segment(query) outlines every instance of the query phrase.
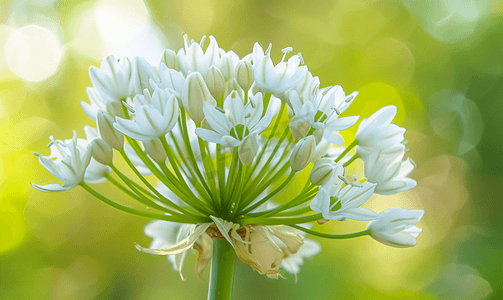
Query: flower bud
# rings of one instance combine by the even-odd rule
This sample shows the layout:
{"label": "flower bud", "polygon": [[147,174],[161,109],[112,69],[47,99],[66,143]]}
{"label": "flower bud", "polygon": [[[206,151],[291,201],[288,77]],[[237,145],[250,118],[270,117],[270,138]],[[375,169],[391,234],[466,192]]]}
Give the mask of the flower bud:
{"label": "flower bud", "polygon": [[158,139],[152,139],[154,140],[143,141],[143,144],[145,148],[146,153],[156,162],[159,163],[165,163],[167,156],[165,151],[160,140]]}
{"label": "flower bud", "polygon": [[296,116],[293,116],[290,120],[289,127],[292,133],[292,134],[296,140],[299,140],[305,137],[311,128],[310,124],[308,123]]}
{"label": "flower bud", "polygon": [[329,181],[332,176],[338,176],[338,175],[342,176],[344,172],[344,169],[342,165],[334,162],[332,159],[326,158],[321,158],[320,160],[316,161],[310,175],[311,182],[315,185],[325,185]]}
{"label": "flower bud", "polygon": [[292,171],[299,171],[305,168],[309,164],[313,157],[316,149],[316,142],[314,136],[309,136],[302,139],[293,147],[290,158],[290,163]]}
{"label": "flower bud", "polygon": [[183,106],[190,117],[196,123],[201,121],[204,117],[203,106],[203,102],[207,102],[213,105],[216,105],[216,101],[212,96],[201,74],[197,72],[192,72],[187,76],[184,88],[182,94],[182,100]]}
{"label": "flower bud", "polygon": [[246,91],[249,90],[252,85],[254,81],[253,67],[250,61],[242,61],[240,62],[239,62],[236,68],[236,75],[238,84],[242,87],[242,89]]}
{"label": "flower bud", "polygon": [[108,165],[112,163],[113,161],[113,150],[110,145],[103,140],[104,139],[97,137],[99,138],[94,138],[90,144],[92,151],[92,157],[98,162],[104,165]]}
{"label": "flower bud", "polygon": [[115,120],[109,115],[100,110],[97,114],[97,123],[100,136],[103,140],[113,148],[119,150],[123,150],[124,140],[124,135],[116,129],[115,129],[113,125]]}
{"label": "flower bud", "polygon": [[220,70],[213,66],[208,69],[208,70],[205,77],[206,84],[212,96],[216,99],[220,99],[221,96],[225,89],[225,80]]}
{"label": "flower bud", "polygon": [[241,161],[243,164],[247,164],[252,162],[258,150],[259,146],[258,139],[257,141],[257,137],[254,133],[253,135],[249,135],[245,137],[240,145],[239,144],[238,151],[239,157]]}
{"label": "flower bud", "polygon": [[161,57],[161,63],[164,63],[168,68],[178,70],[176,71],[180,71],[180,68],[176,53],[172,50],[168,49],[165,49]]}

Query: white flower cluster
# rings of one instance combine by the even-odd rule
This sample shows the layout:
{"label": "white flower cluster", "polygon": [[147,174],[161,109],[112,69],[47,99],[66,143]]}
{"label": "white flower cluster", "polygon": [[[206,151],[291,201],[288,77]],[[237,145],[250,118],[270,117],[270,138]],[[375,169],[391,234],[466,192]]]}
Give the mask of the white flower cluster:
{"label": "white flower cluster", "polygon": [[[91,67],[89,72],[93,86],[87,89],[90,103],[81,102],[83,110],[96,124],[97,129],[86,127],[87,140],[74,138],[66,141],[50,140],[51,155],[47,157],[38,154],[40,163],[64,183],[33,187],[42,191],[64,191],[80,185],[103,202],[126,212],[159,220],[146,225],[145,234],[154,239],[149,248],[137,247],[145,252],[167,255],[174,268],[180,272],[187,251],[193,247],[199,250],[198,273],[202,270],[211,257],[213,239],[225,239],[232,244],[239,258],[261,273],[277,279],[280,267],[290,273],[297,273],[305,258],[310,258],[320,251],[319,243],[304,238],[305,233],[336,239],[367,235],[384,244],[397,247],[414,246],[421,229],[414,226],[422,217],[423,211],[392,208],[378,214],[361,206],[374,194],[391,195],[412,189],[417,183],[408,176],[416,164],[409,158],[403,160],[405,154],[404,129],[392,123],[397,111],[395,106],[384,107],[360,123],[354,141],[346,148],[340,132],[354,125],[359,116],[341,116],[356,98],[357,92],[347,95],[339,85],[321,88],[319,78],[309,72],[300,53],[286,58],[293,48],[284,48],[282,61],[275,65],[271,58],[271,45],[266,51],[256,42],[252,53],[240,58],[236,53],[219,48],[216,40],[210,35],[207,48],[204,37],[199,44],[184,37],[185,47],[176,52],[166,49],[158,66],[151,66],[144,58],[121,59],[111,56],[103,59],[100,68]],[[309,225],[297,225],[316,221],[320,224],[331,220],[344,221],[348,219],[370,222],[366,231],[345,235],[327,235],[311,230]],[[86,183],[99,183],[107,180],[149,210],[137,210],[118,203],[95,191]],[[284,195],[280,193],[313,162],[308,182],[298,195]],[[114,149],[142,182],[127,178],[114,164]],[[357,159],[363,160],[365,179],[347,173],[347,166]],[[154,175],[161,182],[157,188],[146,179],[147,175]],[[348,155],[356,147],[355,155]]]}

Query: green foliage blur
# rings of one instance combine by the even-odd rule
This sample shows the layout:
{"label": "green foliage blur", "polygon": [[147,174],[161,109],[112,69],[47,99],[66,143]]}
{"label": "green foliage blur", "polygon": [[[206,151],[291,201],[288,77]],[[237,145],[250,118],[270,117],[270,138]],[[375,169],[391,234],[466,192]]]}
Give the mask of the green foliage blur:
{"label": "green foliage blur", "polygon": [[[179,49],[182,45],[182,31],[197,41],[204,35],[214,35],[222,49],[233,50],[241,57],[250,52],[256,40],[266,47],[271,42],[276,61],[280,58],[279,49],[292,45],[295,53],[300,51],[310,71],[319,77],[323,86],[340,84],[347,93],[357,90],[361,92],[346,114],[367,117],[380,107],[392,104],[398,107],[397,123],[407,129],[409,153],[418,166],[411,176],[419,182],[415,189],[393,196],[374,196],[367,206],[376,211],[395,206],[425,210],[417,247],[396,250],[367,238],[340,241],[316,239],[322,244],[323,252],[304,264],[295,284],[295,277],[285,274],[287,280],[269,280],[238,261],[235,276],[234,299],[503,299],[503,159],[503,5],[500,1],[468,0],[415,1],[411,0],[339,0],[283,1],[186,0],[182,1],[102,0],[2,0],[0,7],[0,299],[205,299],[208,285],[208,269],[201,281],[193,271],[197,254],[190,255],[184,267],[185,283],[164,258],[138,252],[133,244],[149,245],[150,240],[143,235],[143,227],[149,220],[127,215],[104,205],[78,188],[62,193],[41,193],[31,188],[29,182],[48,184],[55,180],[38,162],[32,152],[48,153],[49,134],[58,139],[70,138],[74,129],[83,137],[83,125],[95,125],[81,110],[79,101],[88,101],[85,88],[91,85],[87,70],[91,65],[99,66],[101,58],[111,53],[121,56],[141,55],[156,64],[164,48]],[[39,44],[26,46],[14,33],[30,24],[45,28]],[[343,233],[362,229],[366,224],[333,221],[315,229],[326,232]],[[97,189],[122,197],[104,182]],[[29,53],[48,58],[30,62]]]}

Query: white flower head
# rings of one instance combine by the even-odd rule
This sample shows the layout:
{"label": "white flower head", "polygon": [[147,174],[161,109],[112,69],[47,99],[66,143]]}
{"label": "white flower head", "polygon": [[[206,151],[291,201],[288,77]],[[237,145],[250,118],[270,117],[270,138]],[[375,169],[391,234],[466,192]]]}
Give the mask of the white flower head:
{"label": "white flower head", "polygon": [[358,93],[356,92],[346,96],[343,90],[340,86],[335,86],[320,90],[311,101],[305,101],[302,103],[297,91],[293,90],[289,92],[289,99],[294,112],[297,117],[310,125],[314,128],[321,130],[325,139],[335,144],[341,144],[340,137],[336,133],[346,129],[355,124],[359,117],[355,116],[338,118],[349,106]]}
{"label": "white flower head", "polygon": [[97,129],[86,125],[84,128],[86,135],[86,140],[80,139],[77,140],[77,146],[81,152],[85,152],[87,147],[91,148],[92,156],[91,160],[86,170],[84,177],[85,182],[90,183],[97,183],[104,182],[106,179],[105,175],[111,173],[112,169],[107,165],[111,163],[113,159],[113,150],[103,139],[99,137]]}
{"label": "white flower head", "polygon": [[[258,54],[254,58],[254,75],[255,81],[259,88],[264,91],[275,94],[282,93],[293,87],[304,78],[307,68],[306,66],[299,66],[302,61],[300,54],[291,56],[286,62],[284,60],[287,53],[291,52],[292,48],[289,47],[282,50],[284,54],[282,61],[275,66],[274,65],[270,57],[270,51],[271,47],[269,47],[264,56],[260,58]],[[256,48],[261,46],[255,46],[254,53]]]}
{"label": "white flower head", "polygon": [[256,142],[248,139],[249,135],[252,140],[268,127],[274,115],[268,110],[262,118],[263,108],[262,96],[260,93],[250,97],[246,105],[239,94],[235,90],[226,97],[222,110],[206,102],[202,104],[207,123],[211,126],[211,130],[202,128],[196,128],[196,134],[203,140],[219,144],[225,147],[235,147],[246,146],[248,150],[253,149]]}
{"label": "white flower head", "polygon": [[99,68],[92,66],[89,70],[89,74],[91,81],[96,89],[101,93],[107,96],[111,100],[119,103],[131,96],[132,91],[131,76],[131,66],[128,58],[119,59],[112,55],[111,55],[103,59]]}
{"label": "white flower head", "polygon": [[366,182],[362,184],[354,185],[350,184],[341,189],[343,181],[338,178],[333,178],[332,181],[321,187],[318,193],[309,205],[314,212],[322,213],[324,219],[331,220],[344,221],[348,219],[352,219],[362,221],[366,221],[375,219],[379,216],[371,210],[359,206],[363,205],[372,195],[376,185],[372,183]]}
{"label": "white flower head", "polygon": [[38,153],[33,153],[39,157],[39,163],[43,166],[53,175],[63,182],[63,185],[57,184],[50,184],[43,186],[32,183],[32,186],[38,190],[46,192],[55,192],[68,190],[76,186],[83,181],[86,169],[90,162],[92,154],[90,146],[83,149],[79,149],[77,135],[75,131],[72,139],[65,140],[64,142],[60,140],[56,140],[51,136],[49,146],[52,154],[48,156],[43,156]]}
{"label": "white flower head", "polygon": [[151,97],[149,90],[145,90],[143,95],[136,95],[134,98],[135,121],[130,120],[117,117],[114,127],[121,132],[137,140],[146,141],[159,138],[164,136],[171,131],[177,122],[179,110],[178,102],[175,98],[175,96],[166,90],[156,89]]}
{"label": "white flower head", "polygon": [[200,44],[193,41],[189,41],[188,37],[185,33],[184,38],[184,47],[178,51],[177,56],[181,71],[186,76],[188,76],[190,72],[199,72],[204,77],[208,69],[212,66],[218,67],[220,64],[220,54],[217,41],[213,36],[209,37],[210,42],[206,51],[202,51],[206,40],[206,35],[202,38]]}
{"label": "white flower head", "polygon": [[378,149],[386,149],[394,146],[403,141],[405,129],[395,124],[391,124],[391,122],[394,118],[397,112],[396,106],[391,105],[382,108],[376,112],[367,119],[362,120],[357,131],[355,138],[358,142],[360,146]]}
{"label": "white flower head", "polygon": [[424,210],[409,210],[399,207],[395,207],[383,211],[379,214],[379,218],[368,223],[368,228],[371,233],[372,238],[384,244],[389,246],[402,248],[415,246],[417,242],[416,238],[423,230],[414,225],[420,221],[424,214]]}
{"label": "white flower head", "polygon": [[402,144],[398,144],[385,150],[368,149],[363,147],[358,146],[357,151],[364,163],[365,176],[369,181],[377,184],[375,191],[376,193],[384,195],[392,195],[414,188],[417,183],[415,180],[407,177],[415,168],[415,163],[409,158],[402,162],[402,159],[405,153],[405,146]]}

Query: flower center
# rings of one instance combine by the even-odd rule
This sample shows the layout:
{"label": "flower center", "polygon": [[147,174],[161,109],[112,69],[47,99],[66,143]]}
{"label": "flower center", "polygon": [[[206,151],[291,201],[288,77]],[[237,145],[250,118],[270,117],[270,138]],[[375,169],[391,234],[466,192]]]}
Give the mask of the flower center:
{"label": "flower center", "polygon": [[248,129],[245,125],[241,124],[238,124],[232,128],[229,134],[233,137],[239,140],[241,140],[250,133]]}

